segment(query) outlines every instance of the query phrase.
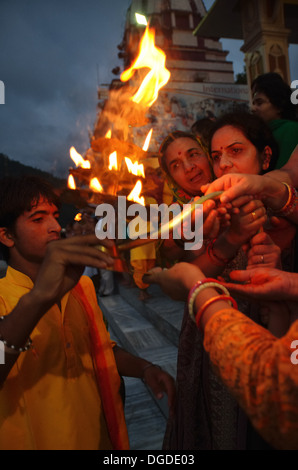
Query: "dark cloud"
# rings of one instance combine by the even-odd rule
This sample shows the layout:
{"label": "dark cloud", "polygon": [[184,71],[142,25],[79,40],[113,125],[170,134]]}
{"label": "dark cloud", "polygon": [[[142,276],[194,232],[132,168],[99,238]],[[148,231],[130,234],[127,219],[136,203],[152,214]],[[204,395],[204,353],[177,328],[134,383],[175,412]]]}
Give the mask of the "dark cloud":
{"label": "dark cloud", "polygon": [[111,70],[121,63],[117,56],[117,45],[122,41],[126,12],[131,0],[112,0],[108,2],[101,0],[0,0],[0,79],[5,83],[5,105],[0,105],[0,152],[5,153],[11,158],[36,167],[65,174],[70,163],[69,150],[71,145],[77,146],[78,151],[83,152],[88,147],[88,131],[92,129],[96,117],[97,87],[99,83],[109,83],[113,77]]}

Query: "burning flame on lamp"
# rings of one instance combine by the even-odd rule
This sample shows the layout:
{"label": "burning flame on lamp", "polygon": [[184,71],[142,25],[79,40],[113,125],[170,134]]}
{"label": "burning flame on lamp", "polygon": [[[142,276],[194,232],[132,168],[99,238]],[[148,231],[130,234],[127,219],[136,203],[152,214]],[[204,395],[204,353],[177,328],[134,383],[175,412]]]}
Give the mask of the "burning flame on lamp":
{"label": "burning flame on lamp", "polygon": [[[145,68],[150,69],[135,94],[130,99],[142,108],[149,108],[157,100],[159,90],[170,80],[170,73],[165,66],[166,56],[164,52],[155,46],[155,29],[150,29],[148,24],[140,43],[139,52],[138,56],[130,68],[124,71],[121,76],[121,80],[125,82],[131,79],[135,72],[139,69]],[[134,188],[126,199],[135,202],[145,206],[145,198],[140,195],[143,188],[141,180],[138,180]],[[144,164],[134,163],[126,156],[125,161],[129,172],[136,176],[145,178]],[[91,165],[89,161],[84,159],[72,146],[70,150],[70,155],[76,165],[84,169],[91,169]],[[109,171],[119,171],[117,151],[113,151],[109,156]],[[90,189],[95,192],[102,193],[105,191],[96,177],[90,181]],[[151,129],[147,136],[142,150],[147,153],[150,143],[153,129]],[[71,174],[68,181],[69,188],[76,189],[76,182]],[[107,139],[112,139],[112,132],[110,128],[104,137]],[[117,192],[117,185],[115,185],[115,196]]]}
{"label": "burning flame on lamp", "polygon": [[74,147],[71,147],[70,150],[70,155],[72,159],[76,165],[85,169],[90,169],[91,167],[91,165],[89,161],[88,160],[84,160],[82,156],[78,153]]}
{"label": "burning flame on lamp", "polygon": [[115,152],[111,153],[109,157],[109,170],[113,170],[113,169],[117,171],[118,169],[117,154],[116,150]]}
{"label": "burning flame on lamp", "polygon": [[75,221],[80,222],[82,219],[82,215],[83,214],[80,213],[76,214],[76,215],[74,219]]}
{"label": "burning flame on lamp", "polygon": [[148,134],[145,140],[145,142],[143,146],[142,150],[146,152],[148,149],[150,145],[152,135],[153,131],[153,129],[151,129]]}
{"label": "burning flame on lamp", "polygon": [[138,180],[134,188],[131,192],[127,197],[128,200],[131,201],[138,203],[141,205],[145,206],[145,201],[144,197],[140,197],[140,196],[142,189],[142,182],[139,180]]}
{"label": "burning flame on lamp", "polygon": [[92,189],[95,192],[102,193],[104,190],[98,179],[99,178],[93,177],[95,178],[92,178],[89,185],[91,190]]}
{"label": "burning flame on lamp", "polygon": [[137,161],[134,163],[132,163],[131,159],[127,157],[125,157],[125,161],[129,172],[134,175],[137,176],[142,176],[144,179],[145,177],[144,165],[143,164],[139,164]]}
{"label": "burning flame on lamp", "polygon": [[137,69],[140,69],[145,67],[151,69],[146,76],[141,85],[136,93],[131,99],[144,107],[149,107],[157,100],[159,89],[165,85],[170,80],[170,72],[165,68],[166,57],[165,53],[160,49],[155,46],[155,30],[151,29],[147,26],[140,44],[139,54],[138,56],[130,68],[124,71],[121,75],[120,79],[125,82],[131,79]]}
{"label": "burning flame on lamp", "polygon": [[69,175],[68,180],[68,188],[74,190],[76,189],[76,185],[73,175]]}

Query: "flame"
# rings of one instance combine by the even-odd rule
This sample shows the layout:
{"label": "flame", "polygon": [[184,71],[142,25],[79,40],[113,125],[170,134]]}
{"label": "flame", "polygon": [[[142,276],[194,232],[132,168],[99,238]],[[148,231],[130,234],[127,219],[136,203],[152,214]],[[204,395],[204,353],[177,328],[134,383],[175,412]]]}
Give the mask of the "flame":
{"label": "flame", "polygon": [[89,185],[90,189],[91,189],[95,192],[103,193],[102,192],[104,191],[102,186],[99,181],[95,176],[94,178],[92,178]]}
{"label": "flame", "polygon": [[76,185],[73,175],[69,175],[68,180],[68,188],[71,189],[75,190],[76,189]]}
{"label": "flame", "polygon": [[127,157],[125,157],[125,161],[129,172],[130,173],[137,176],[142,176],[144,179],[145,177],[144,165],[143,164],[139,164],[137,161],[134,163],[132,163],[131,159]]}
{"label": "flame", "polygon": [[109,159],[109,170],[115,169],[116,171],[118,170],[117,153],[115,150],[114,152],[110,154]]}
{"label": "flame", "polygon": [[78,222],[80,222],[82,219],[82,215],[83,214],[79,213],[75,216],[74,220]]}
{"label": "flame", "polygon": [[138,203],[141,205],[145,206],[145,201],[144,197],[140,197],[140,196],[142,189],[142,182],[139,180],[138,180],[134,188],[131,192],[127,197],[128,200],[131,201]]}
{"label": "flame", "polygon": [[109,132],[108,130],[105,136],[106,139],[111,139],[112,135],[112,132],[110,128]]}
{"label": "flame", "polygon": [[136,70],[145,67],[150,69],[136,93],[132,98],[133,102],[140,104],[145,107],[149,107],[158,99],[158,91],[170,80],[170,73],[165,66],[166,56],[164,52],[155,46],[155,30],[151,29],[147,26],[143,36],[141,40],[139,52],[138,56],[130,68],[124,71],[121,75],[120,79],[124,82],[130,80]]}
{"label": "flame", "polygon": [[143,151],[147,151],[149,147],[150,144],[153,131],[153,129],[151,129],[148,134],[145,141],[144,145],[142,149]]}
{"label": "flame", "polygon": [[91,167],[90,163],[88,160],[84,160],[82,156],[78,153],[74,147],[71,147],[70,150],[70,156],[76,165],[77,166],[87,169],[90,169]]}

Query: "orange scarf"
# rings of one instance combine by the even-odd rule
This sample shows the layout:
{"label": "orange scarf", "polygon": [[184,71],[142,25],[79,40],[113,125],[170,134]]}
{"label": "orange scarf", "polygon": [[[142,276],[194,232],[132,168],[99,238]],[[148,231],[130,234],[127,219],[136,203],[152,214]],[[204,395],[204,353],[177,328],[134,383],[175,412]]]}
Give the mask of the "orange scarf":
{"label": "orange scarf", "polygon": [[94,360],[96,377],[110,438],[114,449],[117,450],[129,450],[129,443],[122,402],[119,392],[120,380],[115,361],[114,354],[107,341],[108,338],[104,324],[101,332],[97,326],[94,317],[94,308],[93,308],[79,283],[72,291],[78,301],[83,307],[87,315],[92,348],[92,355]]}

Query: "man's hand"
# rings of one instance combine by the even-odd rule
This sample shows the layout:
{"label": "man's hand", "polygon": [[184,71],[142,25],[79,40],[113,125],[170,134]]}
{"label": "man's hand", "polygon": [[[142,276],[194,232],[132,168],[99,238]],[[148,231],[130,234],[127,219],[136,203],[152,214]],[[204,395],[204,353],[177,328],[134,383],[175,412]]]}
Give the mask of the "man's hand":
{"label": "man's hand", "polygon": [[144,382],[150,387],[157,399],[162,399],[165,392],[168,397],[168,403],[169,411],[170,415],[174,416],[174,411],[176,395],[175,382],[174,380],[168,373],[156,366],[153,365],[145,369],[143,377]]}
{"label": "man's hand", "polygon": [[45,258],[40,268],[33,288],[30,294],[37,300],[50,306],[60,301],[63,296],[77,284],[84,270],[85,266],[92,266],[99,269],[113,266],[114,259],[107,253],[102,251],[96,247],[112,248],[113,242],[109,240],[99,241],[95,235],[88,235],[86,236],[79,236],[57,241],[51,242],[48,246]]}

